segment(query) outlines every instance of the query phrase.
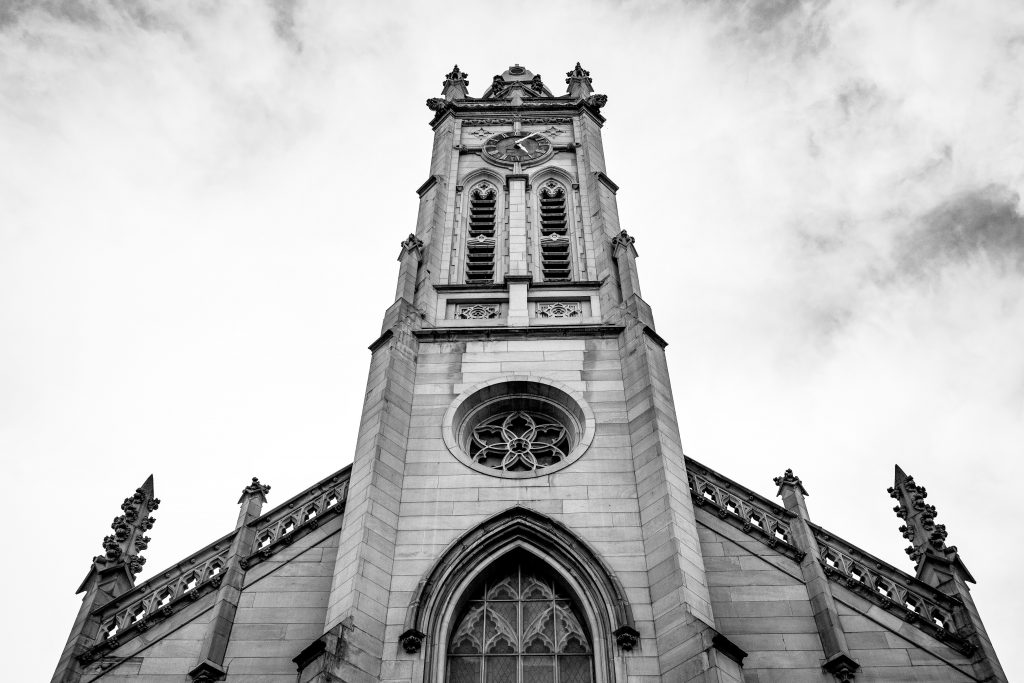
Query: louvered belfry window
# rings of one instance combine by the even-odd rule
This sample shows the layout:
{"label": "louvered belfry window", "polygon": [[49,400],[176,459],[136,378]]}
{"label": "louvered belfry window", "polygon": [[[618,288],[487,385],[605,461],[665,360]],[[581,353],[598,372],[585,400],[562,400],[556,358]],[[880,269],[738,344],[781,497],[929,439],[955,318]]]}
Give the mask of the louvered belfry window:
{"label": "louvered belfry window", "polygon": [[465,282],[473,284],[486,284],[493,283],[495,278],[495,263],[496,237],[495,233],[497,192],[492,185],[482,184],[470,191],[468,234],[466,244],[466,257]]}
{"label": "louvered belfry window", "polygon": [[571,277],[571,254],[565,190],[555,183],[547,183],[540,191],[540,227],[541,265],[544,281],[569,281]]}
{"label": "louvered belfry window", "polygon": [[593,649],[579,612],[566,592],[544,567],[524,555],[511,561],[500,560],[502,570],[492,574],[475,589],[456,620],[449,643],[447,683],[593,683]]}

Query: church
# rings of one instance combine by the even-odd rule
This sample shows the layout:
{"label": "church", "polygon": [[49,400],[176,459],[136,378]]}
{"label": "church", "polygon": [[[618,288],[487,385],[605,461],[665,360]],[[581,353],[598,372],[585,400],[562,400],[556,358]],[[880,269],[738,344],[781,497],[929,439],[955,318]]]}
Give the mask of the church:
{"label": "church", "polygon": [[428,176],[418,190],[418,224],[400,246],[396,296],[372,344],[364,405],[352,464],[327,475],[287,501],[265,511],[269,487],[254,478],[241,492],[236,526],[143,583],[136,583],[158,504],[152,475],[124,503],[78,591],[85,597],[51,681],[58,683],[93,681],[308,683],[568,683],[918,681],[1007,681],[968,589],[972,578],[920,484],[897,466],[890,495],[917,572],[907,574],[810,520],[801,479],[789,469],[777,476],[778,500],[771,500],[683,453],[662,338],[641,293],[635,237],[622,228],[601,140],[607,96],[595,93],[589,72],[576,64],[559,95],[538,75],[517,64],[496,75],[479,97],[470,96],[468,75],[456,67],[446,76],[441,96],[427,100],[434,137]]}

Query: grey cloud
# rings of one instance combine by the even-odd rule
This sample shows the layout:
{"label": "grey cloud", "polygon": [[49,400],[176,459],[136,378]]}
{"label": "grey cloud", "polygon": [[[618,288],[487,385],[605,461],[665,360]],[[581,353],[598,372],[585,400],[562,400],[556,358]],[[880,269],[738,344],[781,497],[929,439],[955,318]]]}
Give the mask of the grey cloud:
{"label": "grey cloud", "polygon": [[98,27],[106,25],[113,21],[134,23],[145,29],[158,29],[165,22],[143,2],[136,0],[113,0],[103,3],[88,2],[84,0],[11,0],[0,5],[0,29],[17,23],[21,16],[31,11],[43,12],[57,19],[68,23]]}
{"label": "grey cloud", "polygon": [[1024,273],[1024,218],[1019,209],[1020,196],[1006,186],[993,184],[983,188],[965,193],[943,203],[923,216],[914,230],[896,242],[897,265],[905,272],[914,275],[928,275],[948,266],[981,257],[1002,268],[1012,268]]}

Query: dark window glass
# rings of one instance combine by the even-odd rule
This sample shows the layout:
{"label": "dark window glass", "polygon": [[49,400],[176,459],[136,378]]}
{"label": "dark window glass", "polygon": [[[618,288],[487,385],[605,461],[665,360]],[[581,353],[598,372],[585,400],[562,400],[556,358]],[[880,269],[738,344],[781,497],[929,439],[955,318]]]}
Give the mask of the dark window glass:
{"label": "dark window glass", "polygon": [[577,608],[570,599],[568,592],[551,575],[524,557],[512,562],[502,563],[502,570],[492,573],[474,587],[459,614],[448,645],[448,683],[593,683],[592,645]]}

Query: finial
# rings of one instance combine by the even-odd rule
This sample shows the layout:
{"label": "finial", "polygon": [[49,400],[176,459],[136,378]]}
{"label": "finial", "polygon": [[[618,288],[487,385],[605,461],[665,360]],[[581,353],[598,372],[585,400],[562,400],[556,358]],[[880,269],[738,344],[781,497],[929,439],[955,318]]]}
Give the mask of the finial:
{"label": "finial", "polygon": [[568,85],[567,93],[574,99],[584,99],[590,96],[594,91],[590,76],[590,72],[582,68],[578,61],[573,70],[566,73],[566,82]]}
{"label": "finial", "polygon": [[780,488],[779,495],[781,495],[783,487],[790,486],[797,488],[804,496],[809,495],[804,487],[800,478],[796,476],[791,468],[787,468],[782,476],[774,477],[773,482]]}
{"label": "finial", "polygon": [[620,247],[632,247],[635,243],[635,238],[629,235],[627,231],[623,229],[611,241],[613,249]]}
{"label": "finial", "polygon": [[445,101],[450,101],[454,99],[463,99],[467,97],[468,93],[468,74],[460,70],[456,63],[450,73],[446,74],[443,84],[442,94]]}
{"label": "finial", "polygon": [[261,484],[258,477],[252,477],[251,483],[242,490],[241,496],[238,502],[240,504],[250,497],[257,496],[261,498],[262,502],[266,502],[266,495],[271,489],[270,485]]}
{"label": "finial", "polygon": [[401,250],[397,260],[401,261],[407,253],[411,253],[423,250],[424,242],[411,232],[408,237],[400,243]]}

